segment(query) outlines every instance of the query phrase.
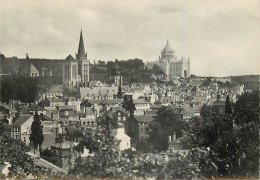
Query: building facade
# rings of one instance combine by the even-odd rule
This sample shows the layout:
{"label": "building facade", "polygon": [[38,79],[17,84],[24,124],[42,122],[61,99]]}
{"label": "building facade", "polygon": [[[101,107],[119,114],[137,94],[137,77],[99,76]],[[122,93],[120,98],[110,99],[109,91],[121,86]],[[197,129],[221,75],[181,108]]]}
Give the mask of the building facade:
{"label": "building facade", "polygon": [[83,38],[82,31],[81,31],[80,35],[80,39],[79,43],[78,52],[76,55],[76,59],[75,59],[70,55],[65,59],[65,63],[63,77],[63,81],[68,88],[73,88],[81,86],[82,87],[87,86],[89,82],[89,60],[87,60],[87,54],[85,51]]}
{"label": "building facade", "polygon": [[171,78],[178,77],[183,77],[185,78],[190,76],[190,61],[189,57],[188,59],[180,58],[182,59],[177,59],[177,55],[176,57],[175,52],[171,47],[169,42],[167,39],[167,43],[163,50],[161,52],[161,56],[159,56],[158,60],[152,62],[148,62],[146,66],[150,69],[152,69],[154,65],[158,65],[162,70],[165,74],[167,79],[170,80]]}

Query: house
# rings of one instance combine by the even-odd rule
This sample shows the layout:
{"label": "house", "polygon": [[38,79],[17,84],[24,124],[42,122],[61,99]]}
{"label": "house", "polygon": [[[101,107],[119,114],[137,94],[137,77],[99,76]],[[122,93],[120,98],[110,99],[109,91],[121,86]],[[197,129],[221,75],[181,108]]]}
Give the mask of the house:
{"label": "house", "polygon": [[21,75],[24,76],[32,77],[39,76],[39,72],[35,67],[33,64],[27,64],[21,72]]}
{"label": "house", "polygon": [[125,126],[126,122],[128,118],[129,114],[124,108],[120,107],[111,107],[108,111],[108,112],[111,116],[112,119],[116,122],[117,122],[117,126]]}
{"label": "house", "polygon": [[63,93],[64,89],[63,85],[55,85],[53,86],[45,92],[43,94],[43,99],[48,98],[59,97],[63,97]]}
{"label": "house", "polygon": [[187,121],[194,117],[199,116],[200,116],[200,112],[202,107],[202,105],[184,105],[182,106],[183,112],[183,120],[186,120]]}
{"label": "house", "polygon": [[30,141],[29,139],[31,131],[31,127],[33,120],[34,120],[32,115],[21,115],[11,126],[11,137],[22,140],[25,144],[29,145]]}
{"label": "house", "polygon": [[146,115],[142,116],[135,116],[135,133],[138,140],[142,140],[143,139],[145,140],[149,139],[150,128],[149,124],[150,125],[154,120],[153,116],[149,115]]}
{"label": "house", "polygon": [[175,101],[175,99],[171,97],[161,97],[160,101],[161,103],[161,105],[168,106],[173,105]]}
{"label": "house", "polygon": [[134,115],[137,116],[141,116],[145,114],[146,112],[150,110],[150,103],[147,101],[143,99],[133,99],[133,102],[135,106],[136,110],[134,111]]}
{"label": "house", "polygon": [[96,117],[96,113],[95,113],[93,108],[91,107],[84,107],[84,111],[78,112],[79,118],[82,126],[86,128],[94,130],[94,128],[95,130],[97,126]]}
{"label": "house", "polygon": [[42,114],[46,115],[46,109],[43,108],[35,104],[30,104],[29,106],[28,104],[27,111],[27,112],[34,115],[37,111],[38,114]]}
{"label": "house", "polygon": [[40,115],[39,117],[42,123],[44,140],[41,146],[42,149],[50,148],[51,146],[55,144],[55,138],[57,138],[61,128],[59,124],[57,124],[47,116],[43,115]]}
{"label": "house", "polygon": [[102,82],[98,80],[99,81],[94,81],[96,80],[92,81],[89,83],[90,88],[91,87],[103,87],[104,86]]}
{"label": "house", "polygon": [[0,103],[0,114],[8,120],[8,124],[11,124],[13,119],[15,116],[17,112],[18,111],[14,108],[6,104],[2,103]]}
{"label": "house", "polygon": [[62,122],[63,120],[63,123],[68,124],[74,123],[74,124],[79,122],[79,118],[76,112],[73,108],[74,107],[66,106],[62,106],[64,107],[59,107],[59,117]]}
{"label": "house", "polygon": [[52,120],[56,122],[59,118],[58,110],[56,108],[50,107],[45,107],[46,111],[46,116],[47,116]]}
{"label": "house", "polygon": [[122,126],[121,126],[117,128],[116,131],[115,139],[118,143],[118,148],[120,151],[131,148],[131,146],[130,142],[131,138],[127,135],[125,133],[125,128]]}
{"label": "house", "polygon": [[168,151],[174,152],[175,151],[180,151],[181,149],[181,140],[180,142],[181,138],[176,139],[176,135],[174,132],[173,135],[169,136],[169,140],[168,145],[169,143]]}
{"label": "house", "polygon": [[63,98],[57,98],[53,97],[55,98],[47,98],[47,103],[48,101],[47,106],[48,107],[56,107],[56,108],[60,106],[65,106],[65,102]]}
{"label": "house", "polygon": [[88,100],[89,105],[92,107],[93,107],[94,110],[97,115],[99,115],[99,113],[105,106],[107,109],[108,110],[112,107],[116,107],[120,106],[123,102],[123,100],[121,99],[108,99],[98,100],[94,99],[96,100],[92,99],[94,100]]}
{"label": "house", "polygon": [[191,91],[191,96],[192,96],[194,100],[192,101],[197,102],[199,102],[197,103],[203,104],[208,100],[208,96],[207,92],[200,89],[200,88],[196,86],[192,88]]}
{"label": "house", "polygon": [[76,98],[70,97],[71,98],[67,98],[65,102],[66,105],[69,106],[73,106],[76,108],[73,108],[77,111],[80,111],[80,108],[81,100]]}
{"label": "house", "polygon": [[216,101],[213,103],[213,107],[217,110],[218,113],[223,115],[224,113],[225,115],[225,101]]}
{"label": "house", "polygon": [[107,99],[114,99],[118,93],[118,87],[86,87],[81,87],[79,90],[80,98],[85,100],[86,99],[92,100],[97,100],[102,99],[100,100]]}
{"label": "house", "polygon": [[125,86],[123,87],[123,91],[124,91],[126,95],[132,95],[132,99],[137,99],[142,96],[149,95],[150,95],[152,91],[151,90],[149,85],[137,85],[133,84],[133,85],[129,87],[130,86]]}

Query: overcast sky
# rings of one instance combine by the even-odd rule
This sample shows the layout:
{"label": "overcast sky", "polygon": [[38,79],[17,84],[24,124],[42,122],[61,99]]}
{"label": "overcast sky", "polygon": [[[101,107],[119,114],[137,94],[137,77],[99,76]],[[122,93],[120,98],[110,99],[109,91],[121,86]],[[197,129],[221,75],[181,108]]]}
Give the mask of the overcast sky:
{"label": "overcast sky", "polygon": [[7,57],[16,56],[24,59],[27,52],[31,58],[45,58],[64,59],[70,54],[74,56],[78,46],[80,31],[82,27],[86,52],[87,50],[89,60],[120,60],[132,58],[142,58],[145,62],[156,60],[168,39],[178,58],[191,58],[191,73],[198,75],[210,75],[219,76],[253,74],[260,74],[260,0],[185,0],[154,1],[148,0],[144,1],[136,0],[121,1],[109,0],[100,1],[84,0],[69,0],[65,1],[43,0],[0,0],[0,52]]}

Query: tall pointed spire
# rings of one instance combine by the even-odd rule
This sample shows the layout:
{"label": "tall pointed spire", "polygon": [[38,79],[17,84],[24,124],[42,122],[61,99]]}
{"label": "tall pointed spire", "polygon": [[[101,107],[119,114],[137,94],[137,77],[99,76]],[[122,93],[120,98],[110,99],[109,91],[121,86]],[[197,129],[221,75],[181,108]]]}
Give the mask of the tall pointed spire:
{"label": "tall pointed spire", "polygon": [[82,29],[81,30],[80,35],[80,39],[78,49],[78,54],[76,56],[77,61],[78,60],[82,60],[87,58],[86,55],[85,51],[83,38]]}

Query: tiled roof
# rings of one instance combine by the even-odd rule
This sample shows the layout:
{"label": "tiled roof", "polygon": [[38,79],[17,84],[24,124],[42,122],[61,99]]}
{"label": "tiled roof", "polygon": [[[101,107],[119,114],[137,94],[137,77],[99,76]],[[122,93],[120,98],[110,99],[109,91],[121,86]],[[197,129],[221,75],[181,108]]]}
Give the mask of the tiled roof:
{"label": "tiled roof", "polygon": [[46,98],[51,102],[64,102],[64,100],[59,98]]}
{"label": "tiled roof", "polygon": [[225,101],[216,101],[212,104],[215,106],[225,106]]}
{"label": "tiled roof", "polygon": [[48,91],[48,93],[54,93],[63,92],[64,88],[63,90],[63,85],[54,85],[56,86],[52,86]]}
{"label": "tiled roof", "polygon": [[164,105],[158,104],[156,105],[152,105],[151,104],[150,109],[158,109],[162,107]]}
{"label": "tiled roof", "polygon": [[17,112],[16,109],[6,104],[0,103],[0,107],[1,106],[4,108],[9,110],[10,111]]}
{"label": "tiled roof", "polygon": [[84,87],[80,88],[80,94],[81,98],[93,96],[97,97],[98,96],[112,96],[117,95],[118,91],[118,88],[116,87],[105,87],[107,88],[101,87],[90,87],[92,88],[87,87]]}
{"label": "tiled roof", "polygon": [[149,104],[149,102],[143,99],[134,99],[133,102],[135,104]]}
{"label": "tiled roof", "polygon": [[92,107],[86,107],[86,113],[84,114],[89,115],[95,115],[95,112],[94,112]]}
{"label": "tiled roof", "polygon": [[33,116],[31,115],[23,115],[19,117],[12,125],[13,126],[20,126],[24,123],[30,118]]}
{"label": "tiled roof", "polygon": [[151,109],[150,111],[146,112],[146,115],[155,115],[157,111],[157,109]]}
{"label": "tiled roof", "polygon": [[119,110],[123,112],[124,113],[128,113],[125,109],[119,106],[120,107],[112,107],[111,106],[110,111],[115,112],[119,111]]}
{"label": "tiled roof", "polygon": [[27,64],[22,71],[23,72],[35,72],[39,73],[39,71],[37,70],[33,64]]}
{"label": "tiled roof", "polygon": [[154,120],[153,116],[147,115],[143,116],[135,116],[135,119],[139,122],[150,122],[154,121]]}
{"label": "tiled roof", "polygon": [[202,107],[202,105],[194,105],[193,107],[187,106],[183,106],[183,112],[184,110],[183,114],[185,115],[193,113],[200,113],[200,111]]}
{"label": "tiled roof", "polygon": [[65,60],[68,61],[77,61],[69,54]]}
{"label": "tiled roof", "polygon": [[105,104],[119,104],[123,102],[123,100],[121,99],[105,99],[103,100],[89,100],[87,101],[91,104],[100,104],[98,105]]}

